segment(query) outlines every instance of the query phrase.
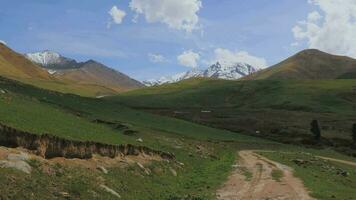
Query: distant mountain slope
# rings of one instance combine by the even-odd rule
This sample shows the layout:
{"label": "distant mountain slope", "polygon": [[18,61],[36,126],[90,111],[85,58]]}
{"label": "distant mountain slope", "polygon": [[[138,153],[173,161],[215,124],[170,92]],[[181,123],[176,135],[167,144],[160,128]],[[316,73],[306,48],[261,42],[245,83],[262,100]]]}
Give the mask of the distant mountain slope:
{"label": "distant mountain slope", "polygon": [[157,80],[152,80],[144,81],[144,84],[148,86],[159,85],[167,83],[172,83],[196,77],[214,78],[228,80],[235,80],[255,72],[259,70],[259,68],[257,68],[245,63],[236,63],[235,65],[231,66],[224,66],[217,62],[217,63],[210,66],[209,68],[205,69],[195,69],[175,75],[170,77],[163,77]]}
{"label": "distant mountain slope", "polygon": [[315,79],[335,79],[349,72],[356,70],[356,60],[349,57],[333,55],[314,49],[309,49],[300,52],[297,54],[273,66],[250,75],[244,78],[248,80],[267,79],[295,79],[300,80]]}
{"label": "distant mountain slope", "polygon": [[55,52],[47,51],[47,50],[42,52],[30,53],[25,54],[26,57],[33,62],[38,64],[47,69],[50,74],[58,79],[61,79],[69,81],[73,81],[82,84],[91,84],[104,86],[108,88],[112,89],[118,92],[125,91],[132,89],[138,88],[143,86],[143,84],[131,78],[124,74],[110,68],[98,62],[91,60],[84,62],[78,62],[73,59],[67,58]]}
{"label": "distant mountain slope", "polygon": [[103,85],[118,91],[123,91],[131,89],[139,88],[143,86],[143,84],[133,79],[122,73],[107,67],[104,65],[93,60],[86,61],[88,62],[79,63],[80,67],[73,69],[60,70],[56,70],[53,74],[53,76],[59,78],[69,80],[77,81],[78,83],[91,84]]}
{"label": "distant mountain slope", "polygon": [[51,80],[50,74],[45,70],[36,65],[28,60],[20,54],[17,53],[9,48],[5,45],[1,43],[0,44],[0,75],[12,78],[19,79],[34,79],[47,80]]}

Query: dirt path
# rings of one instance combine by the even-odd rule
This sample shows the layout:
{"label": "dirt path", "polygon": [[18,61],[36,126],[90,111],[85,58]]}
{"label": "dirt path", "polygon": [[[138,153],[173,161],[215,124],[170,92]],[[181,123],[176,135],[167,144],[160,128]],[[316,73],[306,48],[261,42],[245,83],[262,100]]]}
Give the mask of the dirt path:
{"label": "dirt path", "polygon": [[356,167],[356,162],[349,161],[337,159],[326,157],[321,156],[317,156],[317,157],[322,159],[331,161],[340,163],[348,165],[355,167]]}
{"label": "dirt path", "polygon": [[[293,169],[275,162],[256,154],[252,151],[240,151],[238,154],[240,158],[238,165],[235,166],[233,173],[229,176],[228,181],[224,184],[222,188],[217,191],[217,199],[222,200],[288,200],[315,200],[310,197],[307,190],[304,186],[301,180],[293,176]],[[273,176],[274,172],[276,174],[282,174],[278,181],[277,175]]]}

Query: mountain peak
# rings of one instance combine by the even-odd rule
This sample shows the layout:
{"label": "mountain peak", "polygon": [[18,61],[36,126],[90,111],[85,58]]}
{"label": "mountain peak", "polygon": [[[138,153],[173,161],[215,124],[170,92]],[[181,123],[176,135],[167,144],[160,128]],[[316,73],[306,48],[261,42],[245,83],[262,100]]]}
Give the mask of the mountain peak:
{"label": "mountain peak", "polygon": [[273,66],[247,77],[245,78],[250,80],[263,79],[284,79],[307,80],[332,79],[342,77],[347,73],[352,73],[356,71],[356,60],[352,58],[344,56],[333,55],[316,49],[306,49]]}
{"label": "mountain peak", "polygon": [[248,64],[244,63],[236,63],[232,65],[223,65],[219,63],[221,62],[215,62],[217,63],[213,64],[206,69],[199,69],[195,68],[189,71],[177,74],[170,77],[162,77],[157,80],[152,80],[144,81],[143,83],[147,86],[161,85],[161,84],[178,82],[179,81],[196,77],[198,77],[215,78],[229,80],[235,80],[248,75],[255,72],[259,69]]}
{"label": "mountain peak", "polygon": [[25,54],[25,57],[33,62],[42,66],[49,69],[57,69],[61,68],[65,66],[69,66],[71,67],[75,65],[76,63],[76,61],[75,60],[64,57],[58,53],[53,51],[47,50],[46,50],[38,52],[30,53]]}

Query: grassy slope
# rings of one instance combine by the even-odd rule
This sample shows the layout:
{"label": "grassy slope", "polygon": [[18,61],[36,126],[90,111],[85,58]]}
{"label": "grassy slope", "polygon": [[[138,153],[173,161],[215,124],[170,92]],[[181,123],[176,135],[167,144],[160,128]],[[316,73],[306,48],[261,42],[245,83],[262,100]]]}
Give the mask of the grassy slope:
{"label": "grassy slope", "polygon": [[310,80],[300,81],[279,81],[275,80],[255,81],[233,81],[215,80],[194,79],[178,83],[137,90],[125,93],[116,97],[108,97],[135,107],[143,107],[162,108],[166,107],[173,108],[192,108],[196,107],[201,108],[205,107],[209,108],[220,107],[226,107],[254,109],[269,108],[279,108],[289,110],[300,107],[308,111],[319,112],[325,112],[352,113],[352,107],[355,103],[352,92],[352,87],[356,87],[356,80],[326,80],[314,81]]}
{"label": "grassy slope", "polygon": [[[310,130],[310,122],[314,119],[318,120],[321,127],[324,144],[333,146],[338,151],[351,155],[356,153],[351,147],[351,128],[356,119],[356,93],[355,88],[356,80],[269,80],[247,81],[232,81],[201,79],[192,79],[183,82],[138,90],[122,94],[108,99],[128,106],[158,114],[179,118],[218,128],[255,135],[282,142],[300,144],[310,144],[311,135]],[[212,111],[204,114],[203,110]]]}
{"label": "grassy slope", "polygon": [[[80,140],[93,140],[108,143],[136,143],[137,138],[142,138],[145,146],[172,152],[176,154],[178,161],[185,163],[184,169],[178,170],[179,177],[173,177],[168,169],[169,165],[159,166],[165,172],[147,177],[137,174],[138,168],[134,166],[128,173],[126,169],[110,169],[111,173],[106,178],[110,185],[127,199],[166,199],[170,197],[179,197],[183,194],[207,198],[213,197],[215,190],[229,173],[231,165],[234,161],[235,148],[233,144],[217,142],[221,140],[235,140],[248,141],[257,139],[194,124],[180,120],[157,116],[136,111],[102,100],[86,98],[72,95],[67,95],[34,88],[34,87],[5,80],[1,80],[0,87],[6,94],[0,94],[0,122],[19,128],[40,133],[47,132],[64,137]],[[27,193],[32,190],[36,194],[35,198],[45,198],[46,190],[54,190],[43,183],[47,182],[54,183],[58,181],[57,185],[64,190],[69,187],[60,177],[52,176],[48,177],[39,171],[34,176],[40,183],[42,187],[27,187],[32,180],[16,174],[0,175],[4,177],[2,185],[11,185],[11,187],[4,187],[4,191],[10,190],[14,198],[23,192]],[[94,124],[89,121],[99,118],[114,121],[120,121],[139,131],[135,136],[125,136],[121,132],[102,125]],[[94,173],[87,172],[91,176],[84,176],[80,180],[76,174],[75,181],[82,186],[72,189],[82,197],[89,195],[87,192],[88,188],[97,188],[93,176],[100,176],[100,173]],[[217,157],[211,158],[196,152],[196,145],[202,145],[209,149],[209,154]],[[17,182],[9,184],[9,176],[14,176]],[[64,169],[69,171],[65,176],[70,176],[76,169]],[[176,149],[177,142],[183,147]],[[0,169],[1,173],[7,170]]]}
{"label": "grassy slope", "polygon": [[[177,160],[186,164],[182,169],[177,168],[178,177],[173,177],[169,170],[172,165],[168,163],[153,163],[148,166],[154,173],[146,177],[137,166],[123,169],[109,169],[109,175],[104,175],[99,172],[77,167],[55,166],[56,173],[49,175],[42,171],[39,163],[31,163],[35,170],[31,176],[26,176],[13,170],[0,169],[0,182],[2,189],[9,197],[18,199],[27,198],[21,194],[35,193],[29,198],[36,199],[54,199],[57,191],[67,191],[75,198],[93,198],[91,190],[107,200],[113,197],[98,188],[96,179],[102,177],[106,180],[106,184],[122,195],[124,199],[175,199],[189,196],[204,199],[214,198],[214,192],[225,179],[231,169],[231,165],[234,161],[236,149],[271,149],[287,151],[310,151],[305,149],[271,142],[226,131],[214,129],[180,120],[159,116],[138,111],[127,108],[107,99],[97,99],[85,98],[73,95],[67,95],[44,90],[2,79],[0,83],[0,88],[8,93],[0,95],[0,121],[15,127],[40,133],[47,132],[65,137],[81,140],[92,140],[110,143],[124,143],[128,142],[135,143],[136,138],[142,138],[146,146],[175,153]],[[113,121],[119,121],[128,125],[139,132],[134,136],[123,136],[120,131],[114,130],[106,126],[91,123],[90,121],[97,118]],[[197,144],[207,149],[207,154],[202,154],[196,151]],[[333,190],[332,185],[327,185],[324,189]],[[340,184],[339,189],[348,188],[346,185]],[[305,181],[309,181],[310,177],[301,176]],[[332,152],[334,157],[340,156]],[[222,142],[227,139],[230,142]],[[330,155],[329,151],[324,154]]]}

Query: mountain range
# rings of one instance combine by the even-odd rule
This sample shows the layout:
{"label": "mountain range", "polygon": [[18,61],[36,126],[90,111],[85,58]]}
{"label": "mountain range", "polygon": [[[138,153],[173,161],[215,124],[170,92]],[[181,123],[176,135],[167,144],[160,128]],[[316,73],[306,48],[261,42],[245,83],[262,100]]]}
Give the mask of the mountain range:
{"label": "mountain range", "polygon": [[144,86],[140,82],[135,80],[124,74],[106,66],[105,65],[94,60],[90,60],[83,62],[77,62],[76,60],[69,58],[63,56],[58,53],[46,50],[41,52],[29,53],[25,54],[25,57],[45,69],[54,77],[64,80],[74,81],[80,84],[92,84],[104,86],[118,92],[126,90],[138,88]]}
{"label": "mountain range", "polygon": [[197,77],[210,78],[222,79],[227,80],[236,80],[240,78],[251,74],[260,70],[260,68],[252,66],[246,63],[237,63],[233,65],[223,65],[218,62],[212,65],[206,69],[193,69],[189,71],[181,73],[168,77],[162,77],[156,80],[149,80],[142,82],[147,86],[151,86],[160,85],[168,83],[180,82],[179,81]]}

